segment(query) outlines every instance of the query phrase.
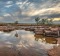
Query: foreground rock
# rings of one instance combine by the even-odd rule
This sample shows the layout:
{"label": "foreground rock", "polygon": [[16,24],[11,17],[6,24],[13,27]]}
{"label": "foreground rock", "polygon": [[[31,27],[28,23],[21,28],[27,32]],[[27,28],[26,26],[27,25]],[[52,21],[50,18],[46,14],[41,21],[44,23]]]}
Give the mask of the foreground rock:
{"label": "foreground rock", "polygon": [[57,47],[53,47],[53,49],[49,50],[48,53],[49,56],[60,56],[60,45]]}

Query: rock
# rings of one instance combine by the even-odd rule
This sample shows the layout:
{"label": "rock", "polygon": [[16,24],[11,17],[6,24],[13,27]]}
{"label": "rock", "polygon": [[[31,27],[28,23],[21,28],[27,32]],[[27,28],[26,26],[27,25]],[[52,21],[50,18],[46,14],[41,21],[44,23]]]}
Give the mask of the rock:
{"label": "rock", "polygon": [[49,56],[60,56],[60,45],[56,47],[53,47],[53,49],[49,50],[48,53]]}

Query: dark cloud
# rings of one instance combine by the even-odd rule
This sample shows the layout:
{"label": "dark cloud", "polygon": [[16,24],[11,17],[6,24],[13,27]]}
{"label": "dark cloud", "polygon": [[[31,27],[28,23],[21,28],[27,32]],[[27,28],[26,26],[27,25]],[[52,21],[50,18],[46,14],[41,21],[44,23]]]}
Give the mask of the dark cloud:
{"label": "dark cloud", "polygon": [[[40,16],[40,15],[38,16],[42,19],[43,18],[60,18],[60,13],[56,13],[58,14],[49,14],[51,15],[47,14],[49,15],[44,15]],[[34,17],[38,17],[36,16],[38,15],[34,16]]]}
{"label": "dark cloud", "polygon": [[48,18],[60,18],[60,13],[55,14],[47,15]]}

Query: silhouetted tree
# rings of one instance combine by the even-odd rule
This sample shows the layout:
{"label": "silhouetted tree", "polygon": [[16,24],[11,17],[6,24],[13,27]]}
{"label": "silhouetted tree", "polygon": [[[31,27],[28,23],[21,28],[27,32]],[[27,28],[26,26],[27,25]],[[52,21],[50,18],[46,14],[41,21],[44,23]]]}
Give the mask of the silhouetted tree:
{"label": "silhouetted tree", "polygon": [[40,19],[38,16],[36,19],[35,17],[35,21],[38,25]]}
{"label": "silhouetted tree", "polygon": [[15,24],[18,24],[18,21],[15,21]]}
{"label": "silhouetted tree", "polygon": [[46,19],[42,19],[41,22],[41,24],[45,24],[46,23]]}
{"label": "silhouetted tree", "polygon": [[50,19],[48,24],[51,25],[53,24],[53,19],[55,18],[52,18]]}
{"label": "silhouetted tree", "polygon": [[45,19],[41,19],[41,21],[39,17],[36,17],[35,19],[35,23],[36,21],[37,25],[40,24],[49,24],[49,25],[53,24],[53,18],[49,20],[44,18]]}

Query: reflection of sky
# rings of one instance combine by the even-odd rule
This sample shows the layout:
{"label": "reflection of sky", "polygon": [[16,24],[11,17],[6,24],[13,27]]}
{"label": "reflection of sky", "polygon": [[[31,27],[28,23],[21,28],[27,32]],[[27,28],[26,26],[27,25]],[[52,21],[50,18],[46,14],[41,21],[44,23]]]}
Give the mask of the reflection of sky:
{"label": "reflection of sky", "polygon": [[34,18],[37,16],[39,16],[41,18],[54,18],[55,22],[56,20],[60,20],[60,0],[0,0],[0,21],[3,22],[15,22],[13,21],[18,20],[20,22],[29,22],[27,23],[31,22],[29,23],[34,22]]}
{"label": "reflection of sky", "polygon": [[34,34],[28,31],[20,30],[21,31],[17,30],[17,34],[18,32],[19,37],[15,37],[15,35],[16,31],[11,31],[13,32],[9,33],[0,32],[0,44],[4,45],[2,43],[6,44],[7,45],[11,45],[9,44],[14,45],[15,45],[19,47],[22,46],[27,47],[25,48],[30,47],[34,47],[39,49],[40,48],[44,48],[42,49],[46,48],[47,49],[52,48],[53,44],[48,44],[44,42],[40,41],[42,40],[38,41],[35,41],[35,39]]}

